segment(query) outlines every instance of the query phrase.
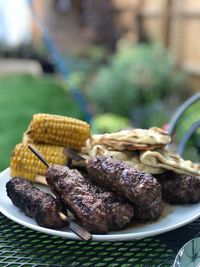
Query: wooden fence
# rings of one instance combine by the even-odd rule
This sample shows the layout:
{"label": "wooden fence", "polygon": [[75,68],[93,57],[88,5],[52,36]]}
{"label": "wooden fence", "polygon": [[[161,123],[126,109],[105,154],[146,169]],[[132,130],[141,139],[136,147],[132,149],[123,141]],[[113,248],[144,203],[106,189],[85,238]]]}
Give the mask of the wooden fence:
{"label": "wooden fence", "polygon": [[200,1],[196,0],[144,0],[141,6],[140,13],[142,18],[142,22],[143,28],[148,37],[152,40],[162,42],[170,50],[174,57],[178,65],[182,67],[189,74],[191,86],[193,91],[200,91]]}
{"label": "wooden fence", "polygon": [[[170,50],[178,65],[182,67],[189,75],[191,82],[193,91],[200,91],[200,0],[107,0],[113,5],[114,23],[118,30],[121,36],[136,42],[145,39],[161,42]],[[87,29],[83,31],[83,25],[80,25],[78,18],[78,12],[73,9],[70,13],[65,16],[56,13],[53,9],[54,0],[35,0],[35,8],[42,18],[44,23],[62,50],[80,50],[90,45],[90,41],[87,38]],[[71,0],[71,4],[77,2],[80,6],[82,0]],[[89,0],[94,2],[99,0]]]}

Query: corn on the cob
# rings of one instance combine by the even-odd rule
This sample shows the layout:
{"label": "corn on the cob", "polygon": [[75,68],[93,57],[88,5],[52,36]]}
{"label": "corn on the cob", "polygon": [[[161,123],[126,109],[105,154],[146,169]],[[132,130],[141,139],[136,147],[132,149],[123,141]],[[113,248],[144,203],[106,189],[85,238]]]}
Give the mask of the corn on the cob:
{"label": "corn on the cob", "polygon": [[[16,176],[20,177],[25,178],[32,181],[33,182],[37,182],[36,179],[36,175],[40,175],[44,176],[46,172],[47,168],[35,155],[31,152],[26,144],[21,143],[16,145],[12,153],[11,158],[10,167],[11,171],[11,175],[12,177]],[[49,164],[53,164],[66,165],[67,161],[67,156],[64,152],[64,148],[59,146],[52,146],[48,145],[36,144],[35,147],[43,155]]]}
{"label": "corn on the cob", "polygon": [[53,145],[57,145],[67,147],[74,149],[79,150],[85,145],[86,140],[89,136],[90,130],[89,124],[83,121],[73,118],[56,115],[44,114],[35,114],[32,120],[26,133],[31,140],[35,143],[41,143]]}

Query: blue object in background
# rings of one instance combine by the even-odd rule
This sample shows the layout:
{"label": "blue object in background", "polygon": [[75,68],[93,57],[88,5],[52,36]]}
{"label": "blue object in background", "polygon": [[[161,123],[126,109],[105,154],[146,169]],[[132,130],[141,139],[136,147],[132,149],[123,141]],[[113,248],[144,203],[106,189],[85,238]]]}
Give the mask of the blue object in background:
{"label": "blue object in background", "polygon": [[[57,48],[55,43],[51,37],[47,29],[46,30],[37,17],[36,14],[33,14],[33,18],[40,31],[44,42],[48,50],[50,55],[54,62],[57,70],[60,74],[66,81],[68,78],[70,73],[70,69],[65,63]],[[70,87],[72,93],[81,109],[84,115],[84,119],[89,123],[91,121],[92,117],[91,113],[89,112],[89,108],[83,95],[77,87],[73,86]],[[33,0],[27,0],[30,6],[33,4]]]}

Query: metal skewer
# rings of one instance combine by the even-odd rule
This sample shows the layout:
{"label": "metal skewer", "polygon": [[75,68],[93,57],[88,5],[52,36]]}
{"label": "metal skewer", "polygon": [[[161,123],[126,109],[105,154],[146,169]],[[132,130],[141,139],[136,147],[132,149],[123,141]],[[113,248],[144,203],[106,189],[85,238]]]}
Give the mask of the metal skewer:
{"label": "metal skewer", "polygon": [[29,144],[28,147],[41,161],[42,163],[48,167],[49,167],[49,164],[48,163],[42,154],[37,150],[36,149],[33,145]]}
{"label": "metal skewer", "polygon": [[69,148],[64,148],[64,153],[71,159],[77,161],[86,161],[86,159],[82,156],[81,156],[78,154],[73,150]]}
{"label": "metal skewer", "polygon": [[[91,233],[90,233],[81,226],[76,223],[77,222],[71,221],[70,220],[69,229],[72,231],[78,236],[82,239],[86,241],[91,240],[92,238],[92,237]],[[28,147],[41,161],[45,165],[48,167],[50,166],[44,157],[33,145],[29,144]],[[66,215],[64,213],[60,212],[61,217],[65,220],[67,219]]]}

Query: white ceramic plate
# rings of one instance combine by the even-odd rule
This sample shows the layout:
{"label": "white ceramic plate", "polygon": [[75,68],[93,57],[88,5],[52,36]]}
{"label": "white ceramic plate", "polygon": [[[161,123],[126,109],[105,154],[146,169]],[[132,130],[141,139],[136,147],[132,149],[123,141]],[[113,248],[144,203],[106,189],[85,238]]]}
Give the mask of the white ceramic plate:
{"label": "white ceramic plate", "polygon": [[[155,222],[138,225],[132,225],[125,229],[124,230],[108,232],[107,234],[103,235],[94,235],[92,240],[99,241],[131,240],[143,238],[156,235],[167,232],[180,227],[193,221],[200,216],[200,203],[197,204],[173,206],[167,205],[163,213],[159,219]],[[53,230],[38,226],[34,220],[24,215],[18,208],[13,205],[11,201],[8,197],[6,191],[6,184],[10,177],[10,172],[8,168],[0,174],[0,212],[10,219],[22,225],[37,231],[52,235],[60,236],[64,238],[73,239],[80,239],[73,233],[69,229],[58,230]],[[39,188],[44,189],[44,186],[38,186]]]}

